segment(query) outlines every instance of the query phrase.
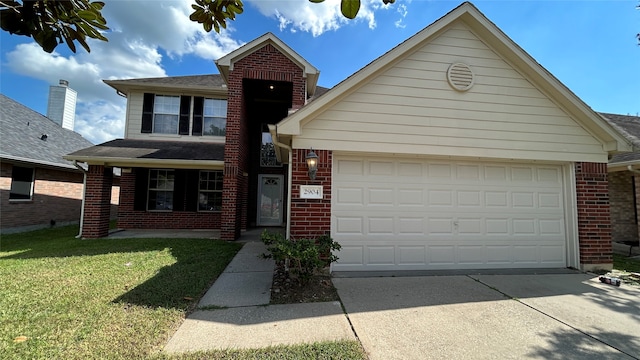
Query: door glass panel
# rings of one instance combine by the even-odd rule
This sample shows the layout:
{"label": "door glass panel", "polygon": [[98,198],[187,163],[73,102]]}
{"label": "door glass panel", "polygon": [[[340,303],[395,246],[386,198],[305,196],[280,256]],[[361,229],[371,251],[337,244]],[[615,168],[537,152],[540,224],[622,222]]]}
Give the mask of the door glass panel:
{"label": "door glass panel", "polygon": [[258,225],[281,225],[282,221],[282,208],[283,204],[282,199],[283,188],[282,183],[283,177],[280,175],[259,175],[258,215]]}

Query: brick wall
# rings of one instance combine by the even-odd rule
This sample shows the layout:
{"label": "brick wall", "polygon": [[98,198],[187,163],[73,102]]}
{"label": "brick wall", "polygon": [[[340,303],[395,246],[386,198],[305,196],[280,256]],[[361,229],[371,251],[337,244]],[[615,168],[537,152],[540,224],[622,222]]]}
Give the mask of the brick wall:
{"label": "brick wall", "polygon": [[616,242],[629,241],[638,241],[638,225],[636,219],[636,212],[634,200],[634,189],[635,183],[633,173],[626,171],[612,172],[608,175],[611,212],[612,236],[612,240]]}
{"label": "brick wall", "polygon": [[113,177],[112,169],[102,166],[90,165],[87,174],[87,179],[85,197],[85,204],[82,234],[83,238],[95,238],[106,237],[108,234],[111,209],[111,200]]}
{"label": "brick wall", "polygon": [[584,271],[598,268],[612,268],[612,262],[611,225],[608,186],[607,163],[575,163],[577,199],[578,223],[580,262]]}
{"label": "brick wall", "polygon": [[50,226],[51,221],[60,224],[79,221],[80,217],[83,185],[83,174],[78,171],[68,171],[45,168],[36,168],[32,200],[24,202],[9,202],[9,196],[11,185],[11,177],[13,165],[8,163],[1,163],[0,168],[0,228],[6,231],[25,229]]}
{"label": "brick wall", "polygon": [[[319,161],[318,169],[315,180],[310,180],[308,174],[305,158],[309,150],[303,149],[293,149],[292,160],[292,191],[291,214],[291,236],[293,239],[308,238],[316,238],[321,235],[329,233],[331,224],[331,214],[332,152],[327,150],[313,150],[319,156],[318,163]],[[323,185],[323,199],[300,199],[300,185]]]}
{"label": "brick wall", "polygon": [[221,213],[176,211],[168,212],[156,212],[138,211],[134,210],[135,189],[136,175],[134,170],[129,172],[123,172],[120,178],[120,202],[118,213],[117,227],[123,229],[219,229]]}
{"label": "brick wall", "polygon": [[293,86],[293,96],[292,101],[293,107],[300,108],[305,102],[305,82],[302,69],[271,45],[268,44],[233,64],[233,70],[229,73],[227,85],[228,89],[228,100],[223,195],[223,208],[220,227],[221,231],[221,237],[226,240],[233,240],[239,237],[242,229],[247,229],[248,183],[249,161],[258,161],[258,159],[249,159],[249,130],[247,125],[243,83],[243,79],[253,79],[291,82]]}

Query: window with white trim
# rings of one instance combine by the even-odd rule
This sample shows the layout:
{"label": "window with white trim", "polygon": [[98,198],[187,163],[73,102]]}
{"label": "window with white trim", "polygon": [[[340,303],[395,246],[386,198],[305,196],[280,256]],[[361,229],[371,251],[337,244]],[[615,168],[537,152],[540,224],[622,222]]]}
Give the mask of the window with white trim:
{"label": "window with white trim", "polygon": [[216,136],[225,136],[226,132],[227,108],[227,100],[205,98],[203,106],[203,135]]}
{"label": "window with white trim", "polygon": [[170,134],[178,134],[179,117],[180,109],[180,97],[178,96],[155,95],[153,114],[153,133]]}
{"label": "window with white trim", "polygon": [[12,178],[10,192],[9,196],[9,200],[13,201],[28,200],[32,200],[33,191],[34,175],[34,168],[29,168],[17,166],[12,166]]}
{"label": "window with white trim", "polygon": [[175,175],[174,170],[158,169],[150,169],[149,172],[148,201],[147,210],[164,211],[169,211],[173,210],[173,195],[175,179]]}
{"label": "window with white trim", "polygon": [[198,210],[201,211],[221,211],[222,205],[223,171],[205,171],[200,171],[199,179]]}

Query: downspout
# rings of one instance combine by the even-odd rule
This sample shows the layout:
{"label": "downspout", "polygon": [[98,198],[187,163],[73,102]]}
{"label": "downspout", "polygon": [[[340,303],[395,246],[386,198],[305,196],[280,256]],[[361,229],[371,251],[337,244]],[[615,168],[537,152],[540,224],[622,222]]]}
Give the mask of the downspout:
{"label": "downspout", "polygon": [[79,225],[79,234],[74,238],[80,238],[82,237],[83,227],[84,216],[85,206],[86,190],[87,176],[87,171],[79,165],[78,164],[76,160],[73,160],[73,165],[83,172],[83,190],[81,206],[81,211]]}
{"label": "downspout", "polygon": [[277,129],[275,125],[270,124],[268,127],[272,138],[272,142],[277,146],[288,150],[288,164],[287,181],[288,185],[287,192],[287,204],[286,235],[286,239],[289,239],[291,234],[291,212],[292,190],[292,147],[283,143],[279,142],[277,135]]}

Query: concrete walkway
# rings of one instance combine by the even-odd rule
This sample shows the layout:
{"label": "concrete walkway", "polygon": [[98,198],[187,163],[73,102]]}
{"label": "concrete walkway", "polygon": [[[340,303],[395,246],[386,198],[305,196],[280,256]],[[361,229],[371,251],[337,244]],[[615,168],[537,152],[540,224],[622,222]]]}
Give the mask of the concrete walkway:
{"label": "concrete walkway", "polygon": [[339,302],[269,305],[274,265],[273,260],[262,259],[260,255],[267,252],[265,245],[259,240],[260,230],[253,230],[244,234],[239,241],[246,243],[197,305],[200,309],[189,315],[165,347],[164,352],[175,353],[216,349],[259,348],[278,345],[285,345],[344,339],[355,340],[355,336]]}
{"label": "concrete walkway", "polygon": [[367,277],[333,277],[342,302],[269,305],[274,262],[258,257],[267,250],[259,240],[260,230],[244,233],[240,241],[246,243],[199,303],[199,309],[187,317],[163,350],[169,354],[204,350],[253,348],[340,340],[360,340],[369,359],[496,359],[640,359],[640,288],[627,285],[616,287],[599,282],[597,276],[569,270],[541,271],[489,271],[476,273],[420,274],[425,276],[382,277],[370,273]]}

